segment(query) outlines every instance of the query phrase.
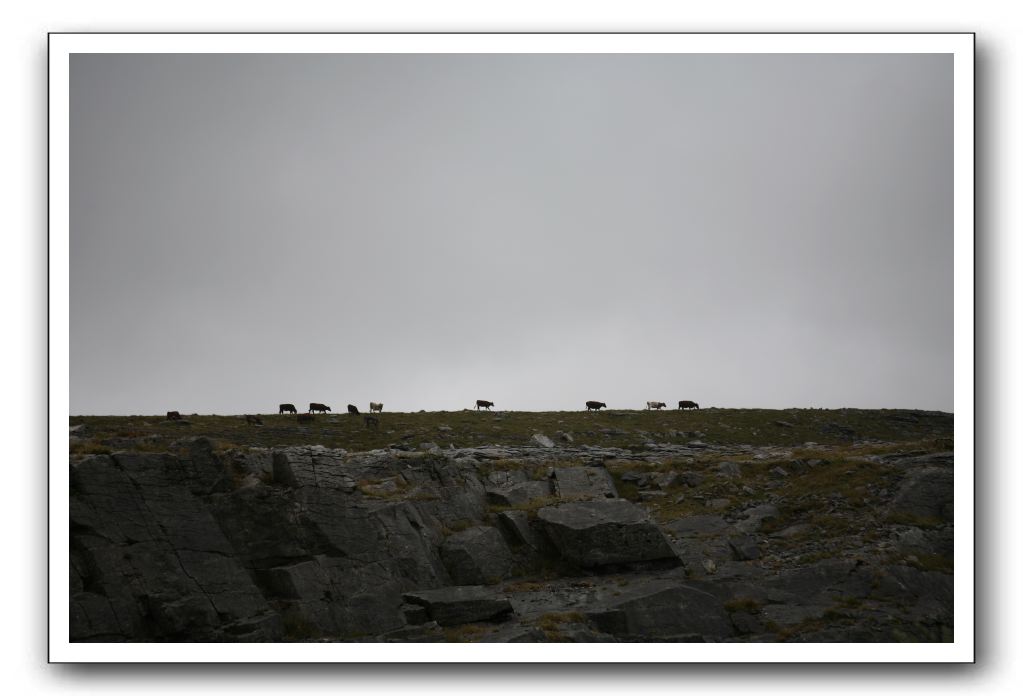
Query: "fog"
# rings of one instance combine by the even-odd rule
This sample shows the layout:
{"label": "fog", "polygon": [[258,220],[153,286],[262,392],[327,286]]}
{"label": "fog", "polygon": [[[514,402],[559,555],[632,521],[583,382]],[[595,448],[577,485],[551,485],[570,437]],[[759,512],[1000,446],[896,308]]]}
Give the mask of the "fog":
{"label": "fog", "polygon": [[609,408],[642,408],[648,399],[723,407],[833,407],[953,409],[952,59],[950,55],[76,55],[70,65],[71,412],[77,414],[276,412],[278,403],[385,404],[385,410],[457,410],[489,398],[498,410],[581,410],[587,398],[606,402]]}

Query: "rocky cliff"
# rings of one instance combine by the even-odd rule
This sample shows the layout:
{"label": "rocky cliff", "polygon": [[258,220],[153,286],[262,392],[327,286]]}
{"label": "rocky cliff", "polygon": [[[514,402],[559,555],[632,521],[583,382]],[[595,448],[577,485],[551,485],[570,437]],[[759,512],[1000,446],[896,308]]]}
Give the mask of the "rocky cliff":
{"label": "rocky cliff", "polygon": [[267,641],[300,640],[443,641],[946,641],[952,638],[952,454],[933,447],[920,450],[877,442],[808,448],[704,444],[700,440],[627,449],[537,440],[526,445],[356,452],[311,446],[223,449],[206,437],[185,437],[173,453],[116,452],[71,460],[71,639],[75,641]]}

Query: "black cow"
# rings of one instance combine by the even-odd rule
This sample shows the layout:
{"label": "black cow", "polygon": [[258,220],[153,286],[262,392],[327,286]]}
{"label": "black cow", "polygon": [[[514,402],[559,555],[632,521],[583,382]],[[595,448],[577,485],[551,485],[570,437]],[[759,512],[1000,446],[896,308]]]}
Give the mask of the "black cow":
{"label": "black cow", "polygon": [[678,409],[694,409],[699,410],[699,406],[696,402],[688,400],[682,400],[678,402]]}
{"label": "black cow", "polygon": [[606,404],[602,402],[594,401],[586,401],[587,411],[594,410],[598,411],[602,408],[606,408]]}
{"label": "black cow", "polygon": [[364,421],[367,428],[371,428],[375,429],[379,427],[379,419],[375,416],[369,415],[364,416]]}
{"label": "black cow", "polygon": [[482,408],[486,408],[487,410],[491,410],[491,408],[495,403],[490,401],[484,400],[476,400],[476,410],[480,410],[482,406]]}
{"label": "black cow", "polygon": [[359,411],[355,405],[349,404],[347,406],[347,410],[350,415],[358,415]]}
{"label": "black cow", "polygon": [[297,410],[294,404],[279,404],[279,414],[290,413],[297,414]]}
{"label": "black cow", "polygon": [[182,420],[181,414],[177,411],[168,411],[166,417],[168,421]]}
{"label": "black cow", "polygon": [[319,412],[324,413],[331,411],[330,407],[320,403],[313,402],[309,404],[309,413]]}

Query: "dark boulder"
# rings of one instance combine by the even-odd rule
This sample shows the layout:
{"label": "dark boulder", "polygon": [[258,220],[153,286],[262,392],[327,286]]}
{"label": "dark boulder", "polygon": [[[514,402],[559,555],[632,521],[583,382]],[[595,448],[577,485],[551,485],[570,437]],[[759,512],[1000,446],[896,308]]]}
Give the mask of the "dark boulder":
{"label": "dark boulder", "polygon": [[498,620],[512,613],[512,606],[508,599],[480,586],[453,586],[430,590],[424,590],[406,593],[403,597],[407,603],[426,607],[430,619],[443,626],[448,626],[481,621]]}
{"label": "dark boulder", "polygon": [[500,488],[491,488],[487,490],[487,501],[493,504],[513,507],[527,504],[536,499],[551,496],[551,487],[547,481],[527,481]]}
{"label": "dark boulder", "polygon": [[649,593],[623,601],[606,609],[591,612],[586,615],[600,630],[618,636],[636,636],[692,640],[686,636],[699,636],[703,639],[730,637],[736,632],[720,598],[688,584],[660,589],[654,589]]}
{"label": "dark boulder", "polygon": [[953,518],[954,479],[951,467],[926,467],[921,469],[910,470],[901,483],[890,506],[890,512],[895,516],[912,518],[936,520],[951,522]]}
{"label": "dark boulder", "polygon": [[570,562],[587,567],[669,559],[678,562],[677,557],[661,531],[643,509],[624,499],[569,503],[543,508],[538,512],[538,518],[547,534],[562,556]]}
{"label": "dark boulder", "polygon": [[498,530],[492,527],[475,527],[454,534],[448,537],[440,547],[440,555],[453,581],[460,585],[494,584],[507,577],[511,570],[514,560],[503,538]]}

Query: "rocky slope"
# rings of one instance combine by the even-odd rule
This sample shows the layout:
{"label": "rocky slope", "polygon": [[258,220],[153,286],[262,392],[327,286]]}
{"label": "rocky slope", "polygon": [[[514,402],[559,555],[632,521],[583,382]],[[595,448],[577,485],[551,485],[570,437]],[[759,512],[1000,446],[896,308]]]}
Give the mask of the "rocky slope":
{"label": "rocky slope", "polygon": [[347,451],[316,446],[223,449],[207,437],[184,437],[169,452],[116,452],[71,459],[71,639],[77,641],[463,641],[946,641],[952,639],[953,456],[941,440],[789,446],[660,442],[629,448],[574,444],[570,436],[541,436],[524,445]]}

